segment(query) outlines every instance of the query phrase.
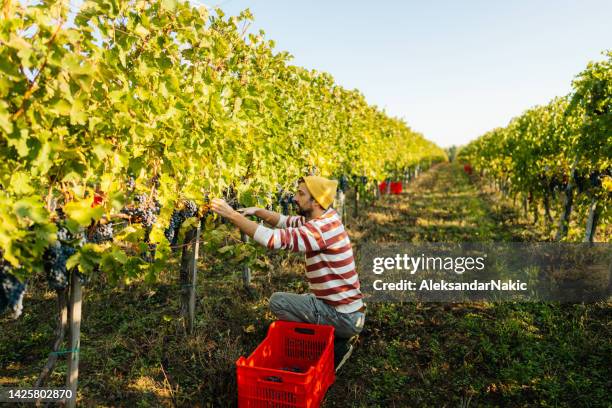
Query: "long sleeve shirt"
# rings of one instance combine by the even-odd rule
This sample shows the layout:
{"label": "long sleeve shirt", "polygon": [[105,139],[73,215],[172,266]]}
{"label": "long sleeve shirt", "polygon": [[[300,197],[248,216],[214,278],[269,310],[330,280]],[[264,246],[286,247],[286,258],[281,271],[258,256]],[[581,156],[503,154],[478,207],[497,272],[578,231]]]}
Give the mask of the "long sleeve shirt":
{"label": "long sleeve shirt", "polygon": [[351,243],[338,214],[331,208],[319,217],[306,221],[304,217],[281,215],[280,219],[275,228],[269,228],[259,224],[254,235],[254,240],[270,249],[284,249],[296,252],[304,252],[306,259],[306,276],[308,280],[310,289],[315,296],[343,313],[350,313],[359,310],[363,305],[358,276],[356,271]]}

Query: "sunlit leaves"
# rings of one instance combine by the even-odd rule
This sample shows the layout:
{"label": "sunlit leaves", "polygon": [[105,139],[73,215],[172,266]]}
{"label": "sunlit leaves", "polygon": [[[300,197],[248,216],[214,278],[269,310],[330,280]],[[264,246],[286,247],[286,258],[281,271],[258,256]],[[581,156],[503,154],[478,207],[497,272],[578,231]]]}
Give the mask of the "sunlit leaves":
{"label": "sunlit leaves", "polygon": [[[123,225],[101,255],[95,246],[80,250],[70,262],[81,265],[88,272],[96,262],[112,279],[133,278],[144,271],[150,279],[172,253],[162,233],[178,200],[186,197],[201,205],[205,194],[219,197],[227,187],[234,186],[242,205],[268,204],[267,193],[276,192],[279,185],[289,189],[309,166],[326,176],[351,175],[383,178],[420,163],[444,159],[444,152],[400,121],[367,104],[360,92],[337,87],[331,75],[290,65],[289,53],[276,51],[263,32],[246,36],[244,28],[254,18],[248,9],[233,18],[176,0],[145,1],[97,0],[84,2],[72,26],[66,23],[68,3],[44,3],[30,8],[16,3],[11,18],[0,20],[0,179],[6,204],[0,208],[0,244],[12,261],[34,267],[57,220],[56,208],[64,208],[70,230],[77,231],[104,217],[118,219],[121,207],[131,199],[123,184],[128,174],[135,175],[136,191],[150,193],[152,176],[158,176],[159,186],[154,187],[163,209],[150,234],[150,242],[157,244],[156,263],[148,266],[139,258],[145,233],[138,225]],[[237,257],[251,256],[246,248],[227,250]],[[104,194],[104,201],[93,207],[93,192]],[[213,231],[210,243],[218,241]]]}

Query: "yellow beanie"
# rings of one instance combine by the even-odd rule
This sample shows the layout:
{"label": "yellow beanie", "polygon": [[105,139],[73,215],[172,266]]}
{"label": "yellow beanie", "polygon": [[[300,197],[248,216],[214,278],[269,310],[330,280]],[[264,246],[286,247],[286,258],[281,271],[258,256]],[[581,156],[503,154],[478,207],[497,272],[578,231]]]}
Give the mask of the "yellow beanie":
{"label": "yellow beanie", "polygon": [[314,198],[324,209],[328,209],[333,202],[335,197],[338,181],[316,176],[305,176],[303,178],[310,193]]}

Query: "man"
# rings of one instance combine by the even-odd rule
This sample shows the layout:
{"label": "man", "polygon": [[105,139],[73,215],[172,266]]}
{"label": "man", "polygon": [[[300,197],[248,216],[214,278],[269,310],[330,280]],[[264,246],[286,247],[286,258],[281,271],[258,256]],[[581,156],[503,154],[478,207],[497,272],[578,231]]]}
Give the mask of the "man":
{"label": "man", "polygon": [[[300,179],[295,199],[301,216],[287,216],[256,207],[251,207],[235,211],[223,199],[212,199],[211,206],[213,211],[229,220],[258,243],[272,249],[284,249],[306,253],[306,275],[312,293],[301,295],[283,292],[275,292],[270,299],[270,310],[281,320],[330,325],[335,326],[335,337],[334,346],[336,371],[340,368],[352,353],[354,341],[363,328],[365,317],[365,308],[355,267],[351,243],[338,214],[331,206],[336,195],[337,181],[315,176],[308,176]],[[247,219],[247,215],[254,215],[276,228],[269,228]]]}

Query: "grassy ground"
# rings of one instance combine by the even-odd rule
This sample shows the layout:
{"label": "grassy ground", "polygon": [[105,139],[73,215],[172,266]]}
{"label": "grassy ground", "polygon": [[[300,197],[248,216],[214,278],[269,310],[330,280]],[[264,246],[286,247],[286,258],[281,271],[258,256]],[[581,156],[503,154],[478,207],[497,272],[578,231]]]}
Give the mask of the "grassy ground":
{"label": "grassy ground", "polygon": [[[364,330],[355,351],[328,392],[323,407],[490,406],[612,406],[610,368],[612,353],[611,304],[579,305],[529,304],[405,304],[370,304]],[[110,287],[99,277],[86,288],[83,309],[79,402],[85,406],[233,406],[236,402],[235,362],[240,355],[248,355],[263,338],[272,319],[266,300],[275,291],[307,292],[301,256],[271,255],[254,275],[255,295],[241,289],[239,267],[228,260],[204,255],[200,269],[196,326],[193,335],[184,336],[179,318],[179,291],[175,269],[161,275],[159,283],[151,286],[139,282],[119,288]],[[442,164],[423,176],[401,196],[384,197],[347,225],[357,250],[363,242],[541,241],[550,240],[551,230],[521,219],[511,205],[493,192],[481,189],[457,167]],[[27,296],[24,316],[18,321],[0,321],[0,387],[33,384],[51,346],[54,321],[54,294],[45,290],[45,282],[34,282],[33,289]],[[61,358],[50,385],[61,386],[66,370],[66,360]]]}

